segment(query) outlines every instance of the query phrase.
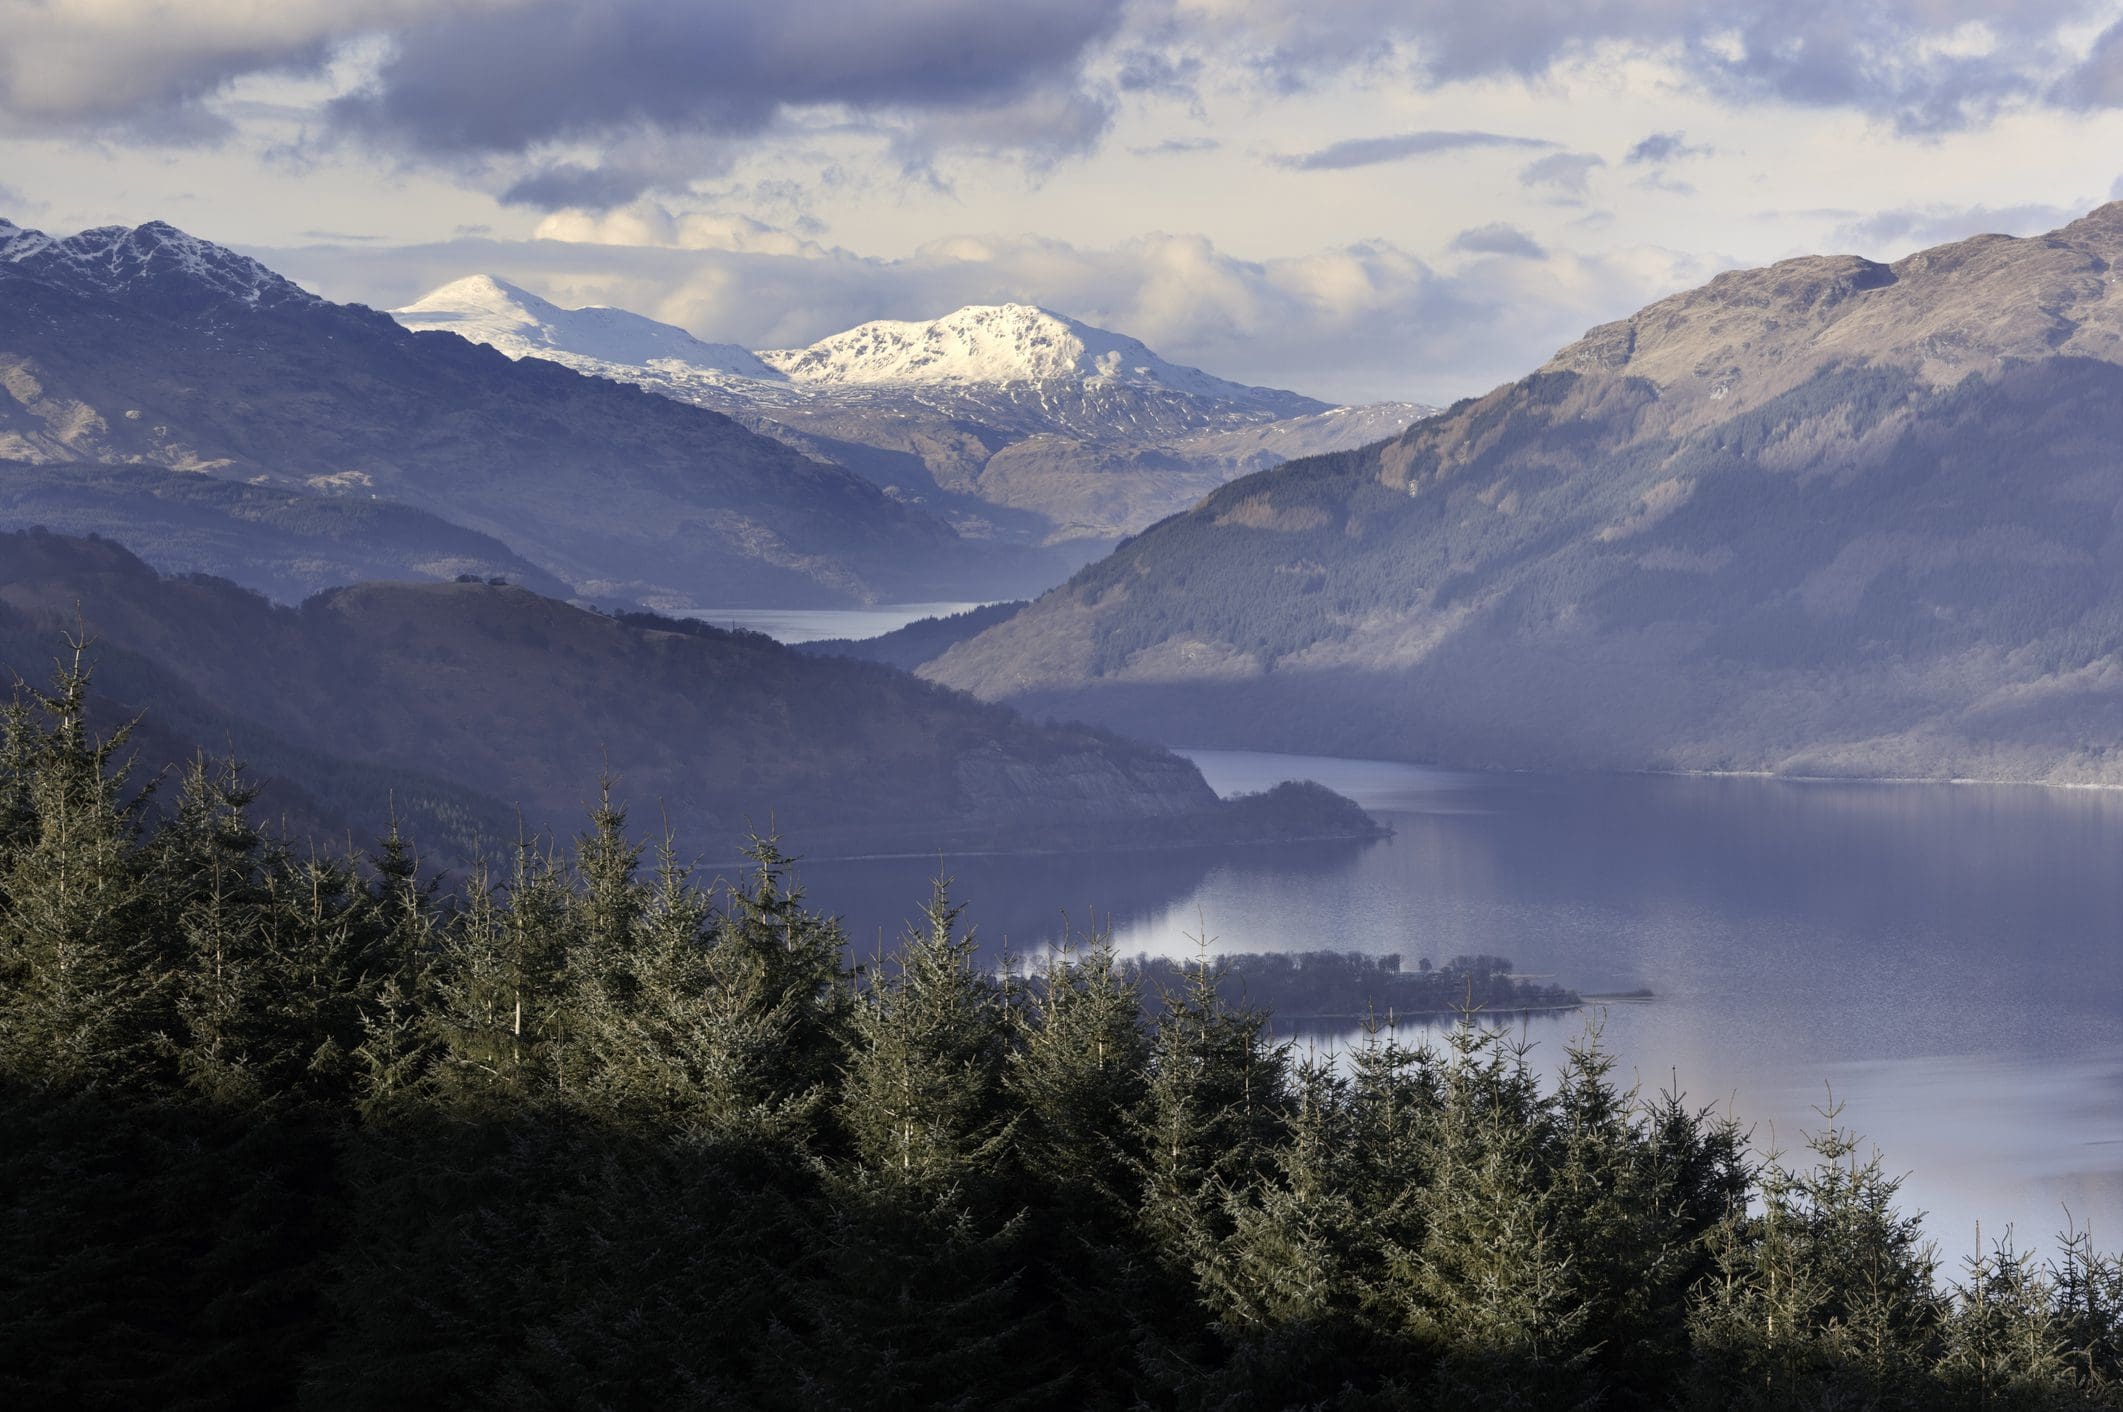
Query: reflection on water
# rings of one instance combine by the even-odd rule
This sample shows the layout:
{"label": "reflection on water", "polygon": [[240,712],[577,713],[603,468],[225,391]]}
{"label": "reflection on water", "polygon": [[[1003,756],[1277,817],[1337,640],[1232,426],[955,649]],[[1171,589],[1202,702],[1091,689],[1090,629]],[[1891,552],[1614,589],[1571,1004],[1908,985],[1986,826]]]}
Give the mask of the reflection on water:
{"label": "reflection on water", "polygon": [[[1313,777],[1358,799],[1396,830],[1373,844],[944,860],[985,941],[1031,951],[1057,936],[1061,916],[1110,918],[1123,952],[1184,953],[1203,926],[1226,951],[1328,947],[1436,958],[1488,951],[1586,992],[1654,988],[1657,1001],[1604,1009],[1605,1043],[1651,1089],[1679,1079],[1701,1101],[1726,1103],[1790,1149],[1830,1089],[1849,1105],[1843,1121],[1878,1142],[1949,1253],[1966,1251],[1977,1219],[2040,1241],[2062,1224],[2065,1205],[2109,1248],[2123,1247],[2123,794],[2087,791],[1722,779],[1448,773],[1390,764],[1200,751],[1195,757],[1220,793],[1254,790],[1288,777]],[[810,864],[803,872],[816,904],[844,915],[863,950],[896,933],[922,897],[933,860]],[[1554,1059],[1584,1020],[1530,1021],[1529,1032]]]}
{"label": "reflection on water", "polygon": [[955,615],[985,605],[977,602],[934,602],[885,605],[863,608],[809,609],[758,608],[699,608],[686,610],[680,615],[718,627],[739,628],[762,633],[787,645],[829,639],[861,640],[881,636],[924,618]]}

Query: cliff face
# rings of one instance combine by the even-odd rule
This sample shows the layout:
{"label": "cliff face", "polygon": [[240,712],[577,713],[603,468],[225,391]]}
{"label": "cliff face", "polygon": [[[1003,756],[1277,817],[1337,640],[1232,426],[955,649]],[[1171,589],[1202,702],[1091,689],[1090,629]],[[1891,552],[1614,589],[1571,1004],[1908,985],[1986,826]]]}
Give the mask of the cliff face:
{"label": "cliff face", "polygon": [[[908,851],[942,848],[1100,847],[1374,832],[1360,812],[1293,811],[1287,829],[1258,804],[1236,809],[1217,799],[1190,763],[1165,751],[1078,727],[1042,726],[878,664],[798,654],[763,637],[644,616],[614,619],[509,586],[368,584],[320,595],[291,610],[217,581],[163,579],[118,546],[47,535],[0,535],[0,665],[34,679],[44,674],[58,636],[85,621],[114,665],[115,706],[174,716],[210,751],[265,738],[297,777],[336,773],[332,790],[362,833],[379,826],[402,782],[442,783],[458,814],[457,833],[499,847],[519,828],[571,832],[607,770],[644,825],[666,819],[692,847],[732,850],[750,830],[777,830],[806,853]],[[358,761],[359,779],[338,777]]]}
{"label": "cliff face", "polygon": [[1177,741],[1517,767],[1734,770],[2122,783],[2123,779],[2123,335],[2123,202],[2040,239],[1982,237],[1887,264],[1819,257],[1728,275],[1590,333],[1531,376],[1454,408],[1380,447],[1299,461],[1225,486],[998,625],[930,660],[922,674],[990,698]]}

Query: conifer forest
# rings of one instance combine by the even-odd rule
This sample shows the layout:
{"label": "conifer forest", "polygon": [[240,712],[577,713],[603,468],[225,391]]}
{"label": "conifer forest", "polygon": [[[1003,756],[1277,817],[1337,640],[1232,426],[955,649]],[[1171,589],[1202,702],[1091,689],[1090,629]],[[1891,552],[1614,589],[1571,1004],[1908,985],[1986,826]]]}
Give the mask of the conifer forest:
{"label": "conifer forest", "polygon": [[89,665],[79,657],[6,709],[0,769],[0,1404],[24,1408],[1686,1408],[2034,1409],[2123,1407],[2123,1265],[2082,1230],[2037,1242],[2005,1231],[1964,1260],[1936,1253],[1898,1199],[1898,1176],[1831,1103],[1803,1149],[1764,1152],[1741,1115],[1621,1086],[1596,1034],[1539,1048],[1475,1010],[1418,1045],[1383,1027],[1340,1056],[1275,1042],[1266,1015],[1220,993],[1211,965],[1167,971],[1153,996],[1100,934],[997,973],[981,961],[945,880],[889,954],[864,958],[801,890],[777,841],[756,838],[734,883],[701,877],[675,838],[644,851],[610,788],[572,840],[531,840],[465,875],[439,880],[387,821],[374,848],[338,857],[294,844],[254,817],[252,784],[233,760],[148,779],[130,766],[126,737],[88,724]]}

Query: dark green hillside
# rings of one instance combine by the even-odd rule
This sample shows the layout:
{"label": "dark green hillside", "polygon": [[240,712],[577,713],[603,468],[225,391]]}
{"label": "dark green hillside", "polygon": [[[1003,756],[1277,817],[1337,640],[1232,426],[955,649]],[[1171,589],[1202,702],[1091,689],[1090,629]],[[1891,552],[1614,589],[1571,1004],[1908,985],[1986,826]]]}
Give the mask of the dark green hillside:
{"label": "dark green hillside", "polygon": [[[1095,720],[1168,741],[1521,767],[1693,769],[2123,783],[2123,421],[2123,378],[2093,285],[2051,311],[2064,332],[2044,354],[2011,304],[2000,305],[1997,354],[1941,362],[1926,328],[1948,308],[1976,319],[1975,269],[2004,298],[2054,264],[2123,258],[2123,204],[2041,242],[1981,241],[1956,265],[1942,251],[1853,274],[1807,317],[1842,319],[1817,345],[1799,343],[1806,321],[1741,281],[1720,280],[1647,325],[1678,347],[1751,329],[1732,371],[1698,379],[1653,335],[1598,347],[1414,427],[1393,443],[1289,464],[1222,487],[1191,511],[1155,526],[1014,617],[924,665],[923,675],[1040,713]],[[1793,278],[1775,287],[1795,299],[1814,287]]]}
{"label": "dark green hillside", "polygon": [[[760,636],[642,615],[616,620],[514,587],[476,583],[357,585],[285,609],[219,580],[162,578],[117,546],[44,535],[0,535],[0,608],[15,624],[7,666],[32,678],[79,623],[125,659],[119,702],[161,714],[165,699],[208,702],[301,753],[356,763],[375,791],[365,815],[383,811],[389,782],[400,775],[449,781],[459,793],[519,807],[533,832],[573,816],[604,770],[687,835],[732,846],[751,829],[779,828],[814,852],[1092,846],[1372,835],[1376,826],[1345,799],[1304,790],[1224,804],[1184,759],[1083,727],[1047,728],[877,664],[803,656]],[[173,723],[217,725],[193,705]],[[290,756],[298,786],[311,767]]]}

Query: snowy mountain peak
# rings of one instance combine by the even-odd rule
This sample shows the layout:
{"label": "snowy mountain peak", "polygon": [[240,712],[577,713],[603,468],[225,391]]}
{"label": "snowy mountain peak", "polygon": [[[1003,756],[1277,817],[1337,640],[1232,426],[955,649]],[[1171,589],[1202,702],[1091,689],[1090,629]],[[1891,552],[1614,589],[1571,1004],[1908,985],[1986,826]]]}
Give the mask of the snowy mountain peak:
{"label": "snowy mountain peak", "polygon": [[850,386],[906,384],[1004,385],[1061,381],[1097,385],[1133,385],[1246,404],[1295,396],[1241,385],[1163,360],[1142,343],[1032,304],[969,305],[932,321],[873,321],[799,349],[761,352],[761,359],[799,383]]}
{"label": "snowy mountain peak", "polygon": [[289,304],[318,304],[323,301],[254,260],[155,220],[134,228],[112,226],[93,228],[61,239],[0,221],[0,260],[40,279],[106,294],[152,290],[195,305],[204,294],[213,305],[228,302],[253,309]]}
{"label": "snowy mountain peak", "polygon": [[446,331],[495,348],[513,358],[542,357],[577,364],[680,369],[780,381],[780,375],[742,347],[702,342],[684,329],[606,305],[568,309],[528,292],[493,274],[480,274],[447,283],[391,314],[401,325],[416,331]]}

